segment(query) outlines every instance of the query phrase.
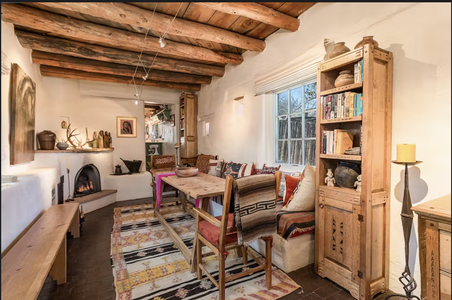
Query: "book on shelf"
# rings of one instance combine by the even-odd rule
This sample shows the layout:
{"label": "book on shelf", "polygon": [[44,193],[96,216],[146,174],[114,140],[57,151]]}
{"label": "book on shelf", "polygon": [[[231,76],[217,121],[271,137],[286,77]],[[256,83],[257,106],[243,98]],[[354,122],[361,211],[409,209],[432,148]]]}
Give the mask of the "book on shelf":
{"label": "book on shelf", "polygon": [[336,129],[332,130],[323,130],[322,135],[321,148],[322,154],[330,154],[343,155],[345,150],[353,147],[353,135],[351,132],[344,129]]}
{"label": "book on shelf", "polygon": [[361,60],[354,64],[354,83],[359,83],[363,82],[363,59],[361,59]]}
{"label": "book on shelf", "polygon": [[327,120],[331,119],[340,118],[360,116],[362,115],[362,105],[363,97],[362,93],[348,92],[344,92],[342,93],[333,94],[331,95],[321,96],[321,115],[323,120]]}

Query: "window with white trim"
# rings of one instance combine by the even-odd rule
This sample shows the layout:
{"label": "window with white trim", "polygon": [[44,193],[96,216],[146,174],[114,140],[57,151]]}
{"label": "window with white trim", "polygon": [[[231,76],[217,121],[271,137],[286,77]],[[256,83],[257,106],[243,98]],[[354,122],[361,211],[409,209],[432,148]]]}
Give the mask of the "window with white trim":
{"label": "window with white trim", "polygon": [[316,123],[317,91],[316,80],[312,80],[304,83],[293,86],[287,89],[281,90],[275,93],[276,131],[276,137],[275,139],[276,151],[275,163],[279,164],[304,165],[309,164],[315,167],[316,127]]}

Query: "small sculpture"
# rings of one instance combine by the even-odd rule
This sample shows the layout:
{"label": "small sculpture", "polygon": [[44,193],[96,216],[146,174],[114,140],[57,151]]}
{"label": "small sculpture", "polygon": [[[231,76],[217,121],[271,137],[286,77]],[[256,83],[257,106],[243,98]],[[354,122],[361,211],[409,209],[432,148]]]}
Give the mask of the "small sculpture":
{"label": "small sculpture", "polygon": [[106,148],[112,148],[112,141],[111,134],[110,132],[106,132],[105,134],[107,138],[108,136],[108,147]]}
{"label": "small sculpture", "polygon": [[356,192],[359,192],[360,194],[361,190],[361,175],[362,174],[358,175],[357,180],[354,184],[354,185],[356,188]]}
{"label": "small sculpture", "polygon": [[334,179],[333,174],[331,169],[327,169],[327,176],[325,178],[325,183],[330,187],[334,187],[335,181],[335,177]]}
{"label": "small sculpture", "polygon": [[92,148],[98,148],[98,139],[97,132],[93,132],[93,139],[92,139],[93,141]]}
{"label": "small sculpture", "polygon": [[98,148],[104,148],[104,131],[102,130],[100,130],[98,136]]}
{"label": "small sculpture", "polygon": [[324,46],[326,53],[323,59],[325,60],[329,59],[329,55],[333,48],[335,43],[334,41],[327,38],[325,38],[324,41]]}
{"label": "small sculpture", "polygon": [[104,148],[110,148],[110,145],[109,134],[106,130],[104,136]]}

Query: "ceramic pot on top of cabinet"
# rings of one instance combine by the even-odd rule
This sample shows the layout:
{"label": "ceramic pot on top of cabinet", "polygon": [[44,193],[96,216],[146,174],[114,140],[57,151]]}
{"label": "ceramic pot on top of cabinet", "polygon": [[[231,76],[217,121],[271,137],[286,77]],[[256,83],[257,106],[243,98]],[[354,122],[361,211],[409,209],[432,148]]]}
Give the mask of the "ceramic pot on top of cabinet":
{"label": "ceramic pot on top of cabinet", "polygon": [[353,48],[356,49],[363,46],[367,44],[373,44],[374,47],[378,47],[379,45],[377,41],[373,40],[373,36],[366,36]]}
{"label": "ceramic pot on top of cabinet", "polygon": [[350,50],[346,45],[345,47],[345,42],[339,42],[334,45],[332,50],[330,54],[329,53],[329,58],[333,58],[350,51]]}

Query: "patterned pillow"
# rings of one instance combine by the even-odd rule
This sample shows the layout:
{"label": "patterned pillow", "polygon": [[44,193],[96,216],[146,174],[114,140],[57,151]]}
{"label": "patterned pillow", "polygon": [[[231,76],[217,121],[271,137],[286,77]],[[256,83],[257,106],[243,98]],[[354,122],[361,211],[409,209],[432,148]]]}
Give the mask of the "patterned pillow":
{"label": "patterned pillow", "polygon": [[235,179],[239,177],[240,170],[243,164],[231,162],[225,164],[224,171],[222,177],[222,178],[226,178],[227,175],[230,175]]}
{"label": "patterned pillow", "polygon": [[207,174],[209,171],[209,163],[210,159],[215,159],[215,156],[211,155],[207,155],[201,154],[197,156],[196,166],[200,172]]}
{"label": "patterned pillow", "polygon": [[[221,169],[223,162],[223,160],[218,160],[210,159],[209,162],[209,169],[208,174],[214,176],[221,177]],[[219,163],[219,169],[217,172],[217,167]],[[220,175],[217,175],[218,174]]]}
{"label": "patterned pillow", "polygon": [[262,168],[263,169],[256,169],[256,173],[257,175],[266,174],[273,174],[280,169],[281,165],[280,165],[277,167],[268,167],[264,164]]}
{"label": "patterned pillow", "polygon": [[282,210],[291,211],[315,211],[315,168],[307,164],[305,167],[305,178],[299,182],[288,202],[287,206]]}
{"label": "patterned pillow", "polygon": [[281,180],[280,184],[280,188],[279,191],[278,196],[283,197],[284,197],[284,191],[286,187],[286,182],[285,175],[300,177],[301,175],[301,173],[299,172],[282,172]]}
{"label": "patterned pillow", "polygon": [[237,177],[243,177],[247,176],[254,175],[255,169],[255,167],[254,162],[250,164],[243,164],[240,171],[239,172],[239,176]]}

